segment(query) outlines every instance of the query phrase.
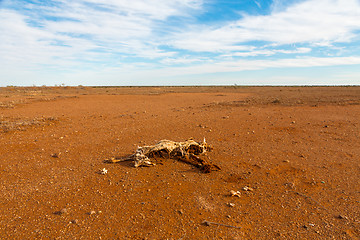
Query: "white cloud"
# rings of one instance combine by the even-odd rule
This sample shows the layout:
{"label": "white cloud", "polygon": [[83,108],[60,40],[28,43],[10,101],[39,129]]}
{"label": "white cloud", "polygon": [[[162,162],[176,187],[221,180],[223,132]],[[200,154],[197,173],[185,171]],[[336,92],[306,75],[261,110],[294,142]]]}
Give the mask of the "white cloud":
{"label": "white cloud", "polygon": [[162,69],[151,70],[151,74],[147,73],[148,74],[162,75],[171,76],[182,75],[205,74],[218,73],[233,72],[237,72],[249,70],[260,70],[272,68],[294,68],[317,67],[330,66],[353,65],[360,65],[360,57],[303,57],[301,58],[293,58],[273,60],[241,60],[235,61],[209,62],[204,64],[196,65],[185,67],[177,67]]}
{"label": "white cloud", "polygon": [[236,46],[243,43],[254,41],[263,41],[281,44],[306,43],[315,44],[329,44],[335,42],[347,42],[356,36],[354,31],[360,30],[360,2],[356,0],[308,0],[290,6],[283,11],[275,11],[270,15],[265,15],[255,16],[245,15],[241,20],[230,22],[219,28],[198,26],[193,30],[174,36],[172,43],[176,48],[194,51],[202,51],[215,52],[220,51],[226,47]]}
{"label": "white cloud", "polygon": [[164,51],[158,48],[160,39],[154,32],[160,20],[165,20],[171,16],[182,16],[189,17],[189,11],[201,8],[202,0],[177,0],[173,1],[159,0],[150,1],[135,0],[130,3],[124,0],[110,0],[106,1],[92,0],[80,0],[76,1],[64,0],[53,1],[53,6],[33,5],[29,3],[25,6],[32,11],[17,11],[0,8],[0,33],[1,37],[0,50],[4,62],[9,64],[12,59],[17,65],[21,62],[34,64],[76,65],[80,63],[100,60],[111,55],[125,57],[126,55],[151,59],[167,57],[174,55],[173,51]]}
{"label": "white cloud", "polygon": [[142,66],[135,68],[131,65],[121,67],[109,68],[103,70],[100,75],[104,74],[110,76],[126,76],[133,79],[145,79],[150,76],[153,78],[170,78],[178,76],[200,75],[205,74],[238,72],[248,70],[261,70],[275,68],[296,68],[319,67],[328,66],[351,65],[360,65],[360,57],[334,57],[330,58],[310,57],[302,57],[304,58],[292,59],[293,58],[274,60],[247,60],[215,62],[210,61],[200,64],[182,67],[167,67],[146,69]]}
{"label": "white cloud", "polygon": [[302,53],[307,53],[311,52],[312,49],[311,48],[301,47],[299,48],[298,48],[294,50],[276,50],[274,51],[287,54]]}
{"label": "white cloud", "polygon": [[187,64],[198,63],[204,62],[208,62],[212,61],[207,58],[203,58],[195,57],[186,56],[188,57],[180,57],[166,58],[160,61],[163,64],[169,65],[180,64]]}
{"label": "white cloud", "polygon": [[[11,66],[23,70],[25,68],[32,69],[36,71],[46,66],[65,68],[79,65],[79,59],[83,58],[89,61],[94,60],[104,55],[104,53],[96,53],[89,51],[98,47],[92,42],[83,38],[73,38],[69,36],[54,33],[40,28],[32,27],[27,24],[28,18],[14,11],[2,9],[0,9],[0,31],[1,35],[0,48],[0,62],[1,66],[6,67]],[[60,41],[63,44],[59,45]]]}
{"label": "white cloud", "polygon": [[229,54],[221,55],[225,57],[230,57],[234,56],[239,57],[246,57],[263,55],[268,56],[274,55],[278,53],[289,54],[302,54],[311,52],[311,50],[313,49],[309,48],[301,47],[303,48],[298,48],[294,50],[290,50],[274,49],[265,49],[255,50],[243,52],[234,52]]}
{"label": "white cloud", "polygon": [[[207,62],[185,67],[181,67],[155,66],[150,63],[125,64],[118,67],[105,67],[98,69],[90,69],[72,72],[65,72],[55,75],[51,72],[41,72],[41,75],[33,71],[22,71],[12,72],[14,69],[5,69],[24,85],[30,85],[34,84],[41,85],[45,83],[51,85],[64,83],[68,85],[150,85],[179,85],[214,84],[231,84],[235,83],[258,84],[269,84],[273,85],[282,84],[334,84],[359,84],[359,74],[350,71],[350,73],[337,76],[329,74],[325,72],[319,76],[314,77],[308,76],[294,75],[293,72],[303,72],[301,70],[286,72],[282,78],[272,73],[267,75],[262,74],[249,78],[242,78],[240,72],[247,71],[277,69],[298,68],[317,69],[313,67],[323,67],[347,65],[356,67],[360,62],[360,57],[339,57],[327,58],[305,57],[297,59],[265,60],[246,60],[219,62]],[[13,85],[13,81],[2,81],[0,85]],[[220,73],[234,73],[234,75],[219,75],[222,77],[215,77]]]}
{"label": "white cloud", "polygon": [[261,8],[261,5],[258,1],[254,0],[254,3],[259,7],[257,8]]}
{"label": "white cloud", "polygon": [[[25,75],[35,79],[51,78],[57,81],[61,79],[95,79],[93,84],[102,79],[135,79],[140,80],[217,73],[224,73],[273,68],[292,68],[320,66],[351,65],[360,64],[359,56],[340,49],[346,46],[337,43],[348,42],[360,36],[355,33],[360,30],[360,2],[356,0],[276,0],[273,5],[271,14],[255,16],[245,15],[239,16],[239,20],[226,23],[222,26],[208,26],[203,23],[195,23],[196,17],[192,16],[202,12],[203,0],[135,0],[131,1],[119,0],[57,0],[47,4],[33,5],[29,3],[23,8],[0,8],[0,73],[1,81],[6,78],[20,81]],[[340,55],[345,57],[311,57],[309,53],[318,52],[318,46],[347,54]],[[178,22],[183,21],[181,26],[168,24],[175,18]],[[286,54],[296,55],[294,58],[278,59]],[[321,56],[337,55],[323,51]],[[248,60],[255,56],[264,60]],[[21,0],[15,3],[23,4]],[[272,60],[266,58],[272,55]]]}
{"label": "white cloud", "polygon": [[83,0],[83,2],[87,2],[97,4],[106,8],[111,9],[116,9],[114,13],[123,13],[128,16],[133,15],[133,16],[138,15],[145,16],[151,19],[164,20],[170,16],[187,15],[188,9],[198,9],[202,6],[203,2],[202,0],[174,0],[170,1],[166,0],[154,0],[150,1],[144,0],[136,0],[131,2],[123,0],[110,0],[106,1],[100,0]]}

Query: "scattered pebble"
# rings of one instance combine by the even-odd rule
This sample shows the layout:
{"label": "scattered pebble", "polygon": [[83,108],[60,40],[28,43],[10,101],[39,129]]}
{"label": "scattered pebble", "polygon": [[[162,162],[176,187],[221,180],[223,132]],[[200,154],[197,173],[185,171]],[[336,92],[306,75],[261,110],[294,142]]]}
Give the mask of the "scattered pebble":
{"label": "scattered pebble", "polygon": [[108,170],[104,168],[100,170],[99,169],[99,173],[103,175],[107,174]]}
{"label": "scattered pebble", "polygon": [[231,196],[235,196],[240,197],[241,195],[240,191],[237,191],[231,190],[230,193]]}
{"label": "scattered pebble", "polygon": [[89,215],[93,215],[97,213],[93,210],[88,213]]}
{"label": "scattered pebble", "polygon": [[250,187],[246,186],[242,188],[242,190],[247,191],[253,191],[254,189]]}
{"label": "scattered pebble", "polygon": [[62,153],[55,153],[50,156],[54,158],[59,158],[61,154]]}
{"label": "scattered pebble", "polygon": [[62,209],[61,209],[60,213],[62,214],[66,214],[68,211],[68,209],[64,208]]}
{"label": "scattered pebble", "polygon": [[294,188],[295,187],[295,183],[291,182],[287,182],[289,183],[285,183],[284,185],[290,187],[290,188]]}
{"label": "scattered pebble", "polygon": [[210,226],[210,223],[208,221],[204,221],[202,224],[206,226]]}
{"label": "scattered pebble", "polygon": [[235,207],[235,204],[233,203],[228,203],[228,206],[231,207]]}
{"label": "scattered pebble", "polygon": [[65,208],[61,209],[61,210],[54,213],[54,214],[59,215],[64,215],[68,213],[68,209]]}
{"label": "scattered pebble", "polygon": [[79,222],[79,220],[77,219],[75,219],[70,222],[70,223],[74,224],[78,224]]}

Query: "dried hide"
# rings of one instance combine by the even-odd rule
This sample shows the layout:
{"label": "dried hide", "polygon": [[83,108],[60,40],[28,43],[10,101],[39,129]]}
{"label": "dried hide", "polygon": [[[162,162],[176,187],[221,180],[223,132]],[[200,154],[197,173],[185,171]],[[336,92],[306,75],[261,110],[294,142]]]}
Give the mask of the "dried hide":
{"label": "dried hide", "polygon": [[200,158],[199,156],[207,152],[212,150],[212,147],[207,144],[205,140],[201,143],[199,143],[191,139],[183,142],[177,142],[169,140],[162,140],[154,145],[148,146],[138,147],[135,153],[125,158],[113,158],[106,161],[112,163],[131,160],[134,161],[134,167],[147,166],[152,166],[157,164],[151,160],[158,157],[165,158],[171,158],[179,160],[200,168],[203,172],[207,173],[213,170],[221,170],[218,166],[211,163],[207,160]]}

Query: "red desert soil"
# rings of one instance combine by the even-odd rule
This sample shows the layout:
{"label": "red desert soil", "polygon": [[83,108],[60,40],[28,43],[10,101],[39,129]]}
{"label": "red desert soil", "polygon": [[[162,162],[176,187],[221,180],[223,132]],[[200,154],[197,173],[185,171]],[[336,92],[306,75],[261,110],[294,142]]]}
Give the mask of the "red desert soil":
{"label": "red desert soil", "polygon": [[[0,239],[360,239],[360,87],[148,87],[98,88],[82,87],[26,88],[9,87],[0,89],[0,217]],[[206,155],[222,170],[203,173],[191,165],[172,159],[164,159],[161,164],[151,167],[134,168],[132,162],[104,163],[105,159],[130,155],[140,146],[154,144],[163,139],[183,141],[192,137],[198,141],[205,140],[215,148]],[[240,192],[240,196],[231,196],[231,190]],[[104,168],[109,171],[103,175],[99,171]]]}

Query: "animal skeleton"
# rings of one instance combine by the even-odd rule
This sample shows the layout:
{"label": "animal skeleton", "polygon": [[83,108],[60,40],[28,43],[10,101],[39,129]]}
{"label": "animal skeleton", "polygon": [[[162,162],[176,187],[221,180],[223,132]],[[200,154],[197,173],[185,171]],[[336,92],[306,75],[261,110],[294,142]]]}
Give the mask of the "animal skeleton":
{"label": "animal skeleton", "polygon": [[205,139],[201,144],[191,139],[182,142],[177,142],[169,140],[160,140],[157,144],[149,146],[138,147],[133,155],[123,158],[112,158],[105,161],[107,162],[114,163],[123,161],[127,161],[131,160],[134,161],[134,167],[146,166],[150,166],[157,165],[149,158],[163,157],[174,158],[200,168],[203,172],[207,173],[213,170],[221,170],[217,165],[211,163],[207,160],[201,158],[198,156],[212,150],[212,147],[206,143]]}

